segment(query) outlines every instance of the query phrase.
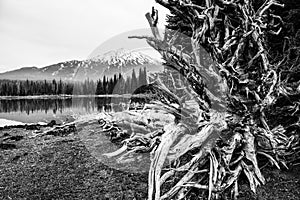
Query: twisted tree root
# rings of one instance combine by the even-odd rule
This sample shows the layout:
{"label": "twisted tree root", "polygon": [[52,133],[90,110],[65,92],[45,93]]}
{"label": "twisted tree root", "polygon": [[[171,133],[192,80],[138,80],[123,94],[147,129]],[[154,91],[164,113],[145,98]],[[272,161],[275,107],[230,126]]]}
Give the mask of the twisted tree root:
{"label": "twisted tree root", "polygon": [[[172,24],[172,15],[170,19],[170,27],[174,28],[175,34],[167,30],[163,39],[156,26],[157,22],[157,11],[153,18],[148,13],[147,18],[153,33],[153,37],[134,37],[146,39],[149,45],[161,53],[167,65],[171,67],[185,77],[190,84],[193,92],[197,94],[196,101],[198,105],[198,119],[190,118],[188,123],[185,117],[175,109],[156,103],[147,109],[161,109],[174,115],[175,120],[164,126],[162,133],[151,137],[147,135],[131,135],[123,142],[130,153],[141,151],[151,151],[151,166],[149,174],[149,192],[148,196],[149,200],[170,199],[182,199],[188,195],[188,188],[196,188],[207,191],[208,199],[218,199],[226,191],[230,190],[234,200],[238,195],[238,181],[241,174],[246,174],[251,190],[255,193],[259,185],[264,184],[265,180],[260,171],[258,158],[263,156],[271,163],[279,168],[282,166],[287,167],[293,155],[299,155],[299,134],[294,133],[299,130],[299,117],[296,97],[299,96],[299,83],[290,83],[288,76],[282,79],[280,66],[283,62],[271,66],[265,45],[267,33],[279,33],[281,29],[277,24],[268,24],[270,18],[281,20],[277,15],[265,15],[272,6],[283,6],[274,0],[267,0],[255,11],[252,0],[215,1],[211,0],[200,1],[180,0],[155,0],[160,4],[169,9],[176,19],[177,24]],[[270,112],[272,108],[276,108],[277,114],[283,117],[285,112],[292,114],[298,121],[287,125],[282,123],[273,124]],[[212,68],[202,62],[200,46],[204,47],[216,63],[216,67]],[[174,177],[178,180],[163,194],[165,183]],[[178,30],[184,30],[192,36],[189,40],[179,37]],[[164,162],[169,159],[175,167],[165,168],[166,172],[162,173]],[[289,106],[276,107],[280,99],[285,99],[289,102]],[[173,42],[181,39],[183,43],[188,44],[187,49]],[[195,124],[196,128],[190,128],[190,124]],[[127,123],[134,123],[138,120],[131,120]],[[235,10],[234,15],[230,10]],[[220,24],[220,19],[225,22]],[[194,156],[189,157],[192,152]]]}

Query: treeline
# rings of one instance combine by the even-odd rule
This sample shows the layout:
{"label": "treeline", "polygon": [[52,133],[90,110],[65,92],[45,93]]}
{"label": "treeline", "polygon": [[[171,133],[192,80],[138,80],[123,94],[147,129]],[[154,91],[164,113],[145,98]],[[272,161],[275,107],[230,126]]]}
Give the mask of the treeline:
{"label": "treeline", "polygon": [[51,81],[33,81],[25,80],[27,81],[11,80],[0,80],[0,96],[22,96],[43,95],[53,95],[68,94],[72,94],[73,90],[73,83],[58,81],[55,80]]}
{"label": "treeline", "polygon": [[147,77],[146,68],[142,69],[140,68],[138,75],[136,74],[135,70],[133,70],[131,76],[124,77],[120,75],[119,76],[118,78],[115,75],[113,79],[107,80],[105,76],[103,77],[102,82],[100,79],[97,83],[96,93],[97,95],[106,94],[128,94],[132,93],[139,87],[143,85],[147,84]]}
{"label": "treeline", "polygon": [[147,79],[146,68],[140,69],[138,75],[136,73],[134,69],[131,76],[127,76],[126,79],[120,74],[116,74],[112,77],[109,78],[105,76],[101,79],[97,81],[90,80],[88,79],[83,82],[65,82],[61,80],[57,81],[58,80],[46,81],[48,80],[40,81],[32,81],[28,80],[24,81],[18,80],[0,80],[0,96],[27,96],[50,95],[91,95],[116,94],[123,94],[132,93],[135,89],[141,85],[147,84]]}

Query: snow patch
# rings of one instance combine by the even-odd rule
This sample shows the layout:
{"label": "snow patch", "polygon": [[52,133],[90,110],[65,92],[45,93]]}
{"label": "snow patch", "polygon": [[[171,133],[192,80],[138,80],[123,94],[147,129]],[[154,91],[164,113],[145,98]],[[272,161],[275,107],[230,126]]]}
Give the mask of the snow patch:
{"label": "snow patch", "polygon": [[44,72],[49,68],[47,67],[46,67],[42,69],[42,72]]}
{"label": "snow patch", "polygon": [[[81,64],[79,64],[76,68],[75,66],[73,73],[71,75],[72,78],[76,78],[74,77],[76,76],[78,71],[81,66]],[[83,62],[82,65],[83,67]]]}
{"label": "snow patch", "polygon": [[157,64],[157,61],[156,61],[150,57],[142,53],[134,51],[131,51],[123,49],[121,49],[114,51],[110,51],[100,56],[95,57],[90,60],[94,61],[99,62],[99,61],[107,64],[110,65],[121,67],[128,65],[134,65],[153,64]]}
{"label": "snow patch", "polygon": [[52,73],[52,76],[54,76],[58,74],[58,71],[56,71]]}
{"label": "snow patch", "polygon": [[9,126],[24,125],[26,125],[24,123],[16,121],[4,119],[0,119],[0,127]]}

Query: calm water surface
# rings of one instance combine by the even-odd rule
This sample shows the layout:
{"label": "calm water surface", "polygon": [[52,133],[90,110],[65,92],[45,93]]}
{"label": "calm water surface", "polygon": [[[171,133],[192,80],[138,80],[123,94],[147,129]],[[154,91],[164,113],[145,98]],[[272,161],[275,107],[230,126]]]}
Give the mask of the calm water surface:
{"label": "calm water surface", "polygon": [[[42,98],[26,99],[0,99],[0,119],[5,119],[27,123],[48,122],[55,119],[58,123],[73,121],[73,116],[92,113],[121,111],[127,109],[130,98],[102,97],[80,97],[48,99],[40,97]],[[109,158],[104,155],[106,153],[110,153],[116,151],[120,147],[110,141],[110,137],[103,133],[99,128],[100,127],[93,124],[89,124],[80,126],[80,132],[79,137],[92,156],[102,163],[115,169],[130,172],[145,172],[149,169],[150,163],[149,154],[143,154],[135,156],[129,156],[125,159],[121,161],[119,160],[120,156]]]}
{"label": "calm water surface", "polygon": [[69,121],[73,120],[73,117],[77,115],[92,113],[107,111],[108,112],[116,111],[120,111],[126,108],[128,104],[129,100],[128,98],[110,97],[80,97],[58,98],[44,98],[40,98],[28,99],[0,99],[0,118],[28,123],[43,122],[48,122],[52,120],[55,120],[59,122],[65,121]]}

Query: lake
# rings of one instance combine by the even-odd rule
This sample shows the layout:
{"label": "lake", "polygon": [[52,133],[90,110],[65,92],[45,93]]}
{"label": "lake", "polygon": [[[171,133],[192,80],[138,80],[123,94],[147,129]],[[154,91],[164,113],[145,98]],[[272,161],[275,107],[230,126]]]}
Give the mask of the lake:
{"label": "lake", "polygon": [[48,122],[55,119],[58,123],[71,121],[75,118],[73,117],[84,114],[101,112],[106,111],[106,112],[121,111],[127,108],[129,98],[121,97],[104,97],[82,96],[75,96],[73,97],[63,97],[49,98],[45,97],[23,98],[18,98],[14,99],[10,98],[4,99],[0,99],[0,119],[4,119],[17,121],[25,123]]}
{"label": "lake", "polygon": [[[8,120],[16,121],[26,123],[49,122],[55,119],[57,123],[68,122],[74,121],[75,116],[103,112],[114,112],[121,111],[128,108],[130,97],[91,97],[87,96],[83,97],[73,96],[75,97],[57,98],[36,97],[32,98],[27,97],[20,99],[20,97],[13,99],[0,99],[0,126]],[[82,125],[77,123],[77,127],[80,132],[78,136],[92,156],[102,163],[115,169],[130,172],[147,172],[150,165],[149,159],[149,155],[145,154],[136,156],[128,156],[122,161],[119,160],[120,156],[110,158],[105,156],[104,154],[116,151],[120,147],[110,141],[110,137],[103,133],[99,127],[97,122]]]}

